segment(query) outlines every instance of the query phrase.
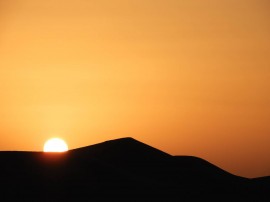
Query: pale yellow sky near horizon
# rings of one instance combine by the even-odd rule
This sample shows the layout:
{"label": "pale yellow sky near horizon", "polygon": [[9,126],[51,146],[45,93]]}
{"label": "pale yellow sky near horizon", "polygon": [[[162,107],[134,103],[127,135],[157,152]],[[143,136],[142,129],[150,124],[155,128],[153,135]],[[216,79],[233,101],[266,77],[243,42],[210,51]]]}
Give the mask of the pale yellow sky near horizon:
{"label": "pale yellow sky near horizon", "polygon": [[174,155],[194,155],[205,159],[235,174],[251,177],[270,175],[270,52],[270,19],[269,9],[270,3],[266,0],[188,0],[75,0],[14,0],[8,1],[0,0],[0,150],[42,150],[44,142],[51,137],[58,136],[66,140],[70,149],[93,144],[106,140],[130,136]]}

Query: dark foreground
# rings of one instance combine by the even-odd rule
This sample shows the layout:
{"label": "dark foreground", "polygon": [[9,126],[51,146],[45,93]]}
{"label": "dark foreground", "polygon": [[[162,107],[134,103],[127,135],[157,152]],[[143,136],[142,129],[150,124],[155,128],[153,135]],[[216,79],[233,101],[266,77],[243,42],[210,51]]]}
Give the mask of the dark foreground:
{"label": "dark foreground", "polygon": [[11,200],[22,201],[138,201],[254,201],[270,201],[270,177],[251,179],[243,178],[231,174],[219,168],[200,158],[185,156],[172,156],[135,140],[131,138],[123,138],[69,151],[64,153],[22,152],[0,152],[0,180],[1,186],[0,197],[0,201],[7,201]]}

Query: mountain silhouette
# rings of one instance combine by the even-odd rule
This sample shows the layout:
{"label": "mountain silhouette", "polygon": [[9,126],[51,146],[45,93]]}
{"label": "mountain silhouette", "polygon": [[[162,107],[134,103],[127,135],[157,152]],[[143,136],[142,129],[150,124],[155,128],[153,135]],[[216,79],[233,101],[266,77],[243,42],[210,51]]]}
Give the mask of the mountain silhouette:
{"label": "mountain silhouette", "polygon": [[227,201],[255,201],[270,200],[269,194],[270,192],[270,177],[249,179],[233,175],[200,158],[189,156],[173,156],[136,140],[131,138],[122,138],[72,150],[62,153],[26,152],[0,152],[0,159],[1,201],[9,200],[64,201],[75,201],[122,200],[129,201],[133,200],[164,201],[196,201],[200,200]]}

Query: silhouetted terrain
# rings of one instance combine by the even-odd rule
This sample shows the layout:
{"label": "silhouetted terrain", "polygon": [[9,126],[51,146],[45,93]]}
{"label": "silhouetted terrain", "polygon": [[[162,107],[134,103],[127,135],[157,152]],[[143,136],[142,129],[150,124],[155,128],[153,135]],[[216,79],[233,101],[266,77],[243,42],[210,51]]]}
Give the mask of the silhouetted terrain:
{"label": "silhouetted terrain", "polygon": [[73,150],[63,153],[23,152],[0,152],[0,159],[1,165],[0,170],[1,190],[0,201],[10,200],[59,201],[114,201],[119,200],[132,201],[136,200],[140,201],[144,200],[151,201],[199,201],[203,200],[220,201],[270,201],[270,177],[251,179],[244,178],[233,175],[223,170],[200,158],[187,156],[172,156],[131,138],[123,138]]}

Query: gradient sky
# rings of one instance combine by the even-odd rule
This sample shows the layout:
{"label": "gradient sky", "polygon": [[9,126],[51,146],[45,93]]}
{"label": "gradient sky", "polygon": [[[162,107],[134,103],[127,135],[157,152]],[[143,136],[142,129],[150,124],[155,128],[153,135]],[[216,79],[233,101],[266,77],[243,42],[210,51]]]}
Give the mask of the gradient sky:
{"label": "gradient sky", "polygon": [[251,177],[270,175],[270,22],[270,2],[265,0],[115,0],[0,0],[0,150],[42,150],[44,142],[51,137],[56,136],[65,139],[71,149],[97,143],[105,140],[130,136],[174,155],[194,155],[205,159],[235,174]]}

